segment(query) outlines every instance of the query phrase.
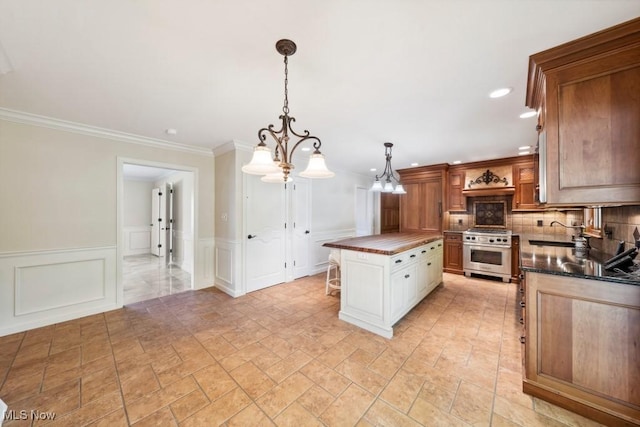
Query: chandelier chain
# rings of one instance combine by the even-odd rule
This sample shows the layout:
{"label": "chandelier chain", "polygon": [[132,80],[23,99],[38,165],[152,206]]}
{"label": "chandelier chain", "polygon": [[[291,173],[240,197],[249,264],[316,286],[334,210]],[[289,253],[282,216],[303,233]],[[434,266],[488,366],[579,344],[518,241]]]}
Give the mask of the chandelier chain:
{"label": "chandelier chain", "polygon": [[285,70],[284,75],[285,73],[284,86],[284,93],[285,95],[284,100],[283,111],[287,116],[289,112],[288,101],[288,57],[286,54],[284,57]]}

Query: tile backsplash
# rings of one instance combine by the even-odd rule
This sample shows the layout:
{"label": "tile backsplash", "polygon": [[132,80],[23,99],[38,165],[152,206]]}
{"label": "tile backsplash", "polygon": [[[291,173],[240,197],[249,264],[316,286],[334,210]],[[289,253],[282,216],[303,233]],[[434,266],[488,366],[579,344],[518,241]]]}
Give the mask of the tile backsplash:
{"label": "tile backsplash", "polygon": [[[543,238],[552,238],[556,236],[569,236],[577,234],[575,229],[566,229],[560,226],[550,226],[551,222],[555,220],[567,225],[579,225],[583,223],[583,209],[556,211],[513,212],[508,207],[507,216],[507,228],[518,234],[534,234],[539,235]],[[625,249],[629,249],[636,243],[633,233],[637,229],[640,234],[640,205],[633,206],[609,207],[602,208],[602,217],[603,227],[611,231],[610,237],[603,234],[603,239],[591,238],[590,243],[592,247],[606,253],[614,254],[619,242],[625,240]],[[449,225],[448,230],[457,231],[464,231],[474,226],[472,202],[468,200],[468,212],[457,212],[449,214]],[[508,202],[507,206],[511,207],[511,197],[504,197]],[[538,226],[538,221],[542,221],[542,226]]]}
{"label": "tile backsplash", "polygon": [[640,233],[640,205],[626,206],[602,208],[602,220],[604,231],[610,231],[610,237],[603,233],[603,239],[596,239],[592,238],[590,243],[592,247],[607,253],[614,254],[620,241],[625,241],[625,249],[631,249],[635,244],[634,231],[639,230],[636,234]]}

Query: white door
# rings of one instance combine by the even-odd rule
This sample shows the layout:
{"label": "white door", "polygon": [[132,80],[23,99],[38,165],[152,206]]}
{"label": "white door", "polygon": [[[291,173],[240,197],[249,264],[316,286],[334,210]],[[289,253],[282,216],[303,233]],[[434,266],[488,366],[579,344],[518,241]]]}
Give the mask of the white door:
{"label": "white door", "polygon": [[285,188],[283,184],[263,183],[257,175],[245,175],[246,183],[245,204],[246,220],[245,251],[246,255],[245,262],[246,291],[250,292],[280,283],[285,282]]}
{"label": "white door", "polygon": [[152,228],[151,233],[151,253],[159,257],[164,257],[165,253],[165,242],[166,238],[165,229],[165,197],[163,191],[159,188],[154,188],[151,195],[152,199],[151,203],[152,213],[151,224]]}
{"label": "white door", "polygon": [[309,186],[309,181],[303,178],[297,178],[291,185],[292,214],[292,253],[290,258],[293,265],[293,279],[295,279],[309,275],[310,267],[309,259],[310,231],[310,218],[311,206]]}

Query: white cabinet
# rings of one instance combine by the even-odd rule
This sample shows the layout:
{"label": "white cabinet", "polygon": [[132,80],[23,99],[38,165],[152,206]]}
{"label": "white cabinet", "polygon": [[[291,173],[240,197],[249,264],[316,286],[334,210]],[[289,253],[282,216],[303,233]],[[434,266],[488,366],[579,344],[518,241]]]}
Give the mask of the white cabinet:
{"label": "white cabinet", "polygon": [[361,251],[341,249],[341,308],[338,318],[390,339],[394,335],[392,326],[442,282],[443,252],[443,240],[439,240],[390,256]]}

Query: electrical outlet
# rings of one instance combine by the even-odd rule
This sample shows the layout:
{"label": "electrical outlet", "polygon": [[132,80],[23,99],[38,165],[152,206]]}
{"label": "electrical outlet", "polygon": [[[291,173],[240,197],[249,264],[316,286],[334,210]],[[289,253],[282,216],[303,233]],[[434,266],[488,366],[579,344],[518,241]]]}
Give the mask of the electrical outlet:
{"label": "electrical outlet", "polygon": [[458,225],[462,225],[463,224],[463,220],[462,219],[458,219]]}
{"label": "electrical outlet", "polygon": [[543,227],[543,220],[537,220],[537,227]]}

